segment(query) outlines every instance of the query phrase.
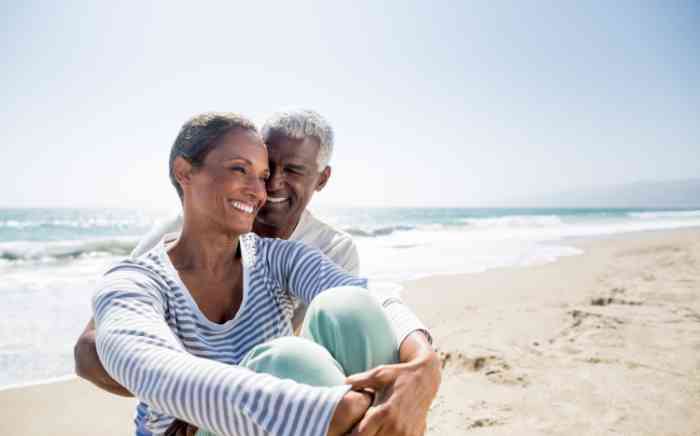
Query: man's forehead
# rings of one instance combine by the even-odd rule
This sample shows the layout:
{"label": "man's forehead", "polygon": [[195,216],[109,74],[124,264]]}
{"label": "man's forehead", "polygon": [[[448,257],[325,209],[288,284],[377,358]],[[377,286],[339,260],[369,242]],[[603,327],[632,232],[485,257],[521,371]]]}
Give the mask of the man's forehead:
{"label": "man's forehead", "polygon": [[283,158],[289,159],[310,160],[315,161],[320,150],[319,142],[316,138],[309,136],[302,138],[294,138],[284,135],[277,135],[272,137],[268,138],[267,145],[270,157]]}

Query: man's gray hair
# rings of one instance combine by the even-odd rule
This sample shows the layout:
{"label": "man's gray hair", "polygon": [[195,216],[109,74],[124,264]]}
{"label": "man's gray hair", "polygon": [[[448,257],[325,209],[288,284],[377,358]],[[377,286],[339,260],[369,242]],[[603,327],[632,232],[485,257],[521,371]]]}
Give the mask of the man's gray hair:
{"label": "man's gray hair", "polygon": [[317,158],[317,163],[319,171],[323,171],[328,164],[332,155],[334,139],[334,133],[329,123],[321,115],[314,111],[305,109],[287,111],[275,113],[266,121],[261,130],[263,140],[267,143],[269,138],[274,135],[279,134],[295,139],[303,139],[307,137],[312,137],[319,141],[320,146]]}

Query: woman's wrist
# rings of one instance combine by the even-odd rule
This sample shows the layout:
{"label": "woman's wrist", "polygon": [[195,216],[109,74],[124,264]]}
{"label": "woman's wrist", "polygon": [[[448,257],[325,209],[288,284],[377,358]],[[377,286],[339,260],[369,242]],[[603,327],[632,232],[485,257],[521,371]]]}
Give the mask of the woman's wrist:
{"label": "woman's wrist", "polygon": [[340,436],[349,432],[363,417],[373,402],[374,396],[370,392],[364,391],[355,391],[349,390],[342,398],[337,406],[329,427],[328,436]]}

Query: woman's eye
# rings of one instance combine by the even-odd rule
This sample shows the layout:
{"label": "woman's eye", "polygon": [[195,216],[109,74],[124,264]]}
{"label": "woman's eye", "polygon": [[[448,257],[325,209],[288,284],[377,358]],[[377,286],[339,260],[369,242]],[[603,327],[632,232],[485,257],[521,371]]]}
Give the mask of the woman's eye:
{"label": "woman's eye", "polygon": [[245,168],[241,166],[235,166],[230,168],[230,170],[234,172],[239,172],[245,174],[246,172]]}

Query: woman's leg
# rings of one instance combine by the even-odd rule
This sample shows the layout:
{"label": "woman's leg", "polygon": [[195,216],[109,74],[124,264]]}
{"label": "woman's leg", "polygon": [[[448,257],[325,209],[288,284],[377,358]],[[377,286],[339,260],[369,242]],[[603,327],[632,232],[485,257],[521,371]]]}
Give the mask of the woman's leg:
{"label": "woman's leg", "polygon": [[399,358],[397,341],[390,322],[378,300],[366,289],[354,287],[340,287],[328,290],[317,296],[309,306],[300,335],[323,346],[341,366],[345,375],[350,375],[368,370],[379,365],[397,363]]}
{"label": "woman's leg", "polygon": [[[390,323],[379,302],[365,289],[353,287],[341,287],[328,290],[317,296],[309,306],[301,331],[301,337],[281,337],[256,346],[249,352],[240,364],[256,372],[265,373],[315,386],[331,386],[343,384],[346,376],[365,371],[380,365],[398,363],[398,346]],[[214,436],[203,430],[199,430],[196,436]]]}
{"label": "woman's leg", "polygon": [[275,339],[254,347],[243,360],[240,365],[259,373],[266,373],[281,378],[291,379],[297,382],[315,386],[333,386],[342,385],[346,377],[340,365],[336,362],[328,351],[320,345],[302,337],[290,336]]}
{"label": "woman's leg", "polygon": [[292,379],[298,382],[318,386],[330,386],[342,384],[346,376],[365,371],[380,365],[398,362],[398,349],[395,336],[389,321],[380,304],[367,290],[355,287],[340,287],[328,290],[317,296],[309,306],[301,331],[301,337],[282,337],[259,345],[249,352],[240,364],[257,372],[272,374],[278,377]]}

